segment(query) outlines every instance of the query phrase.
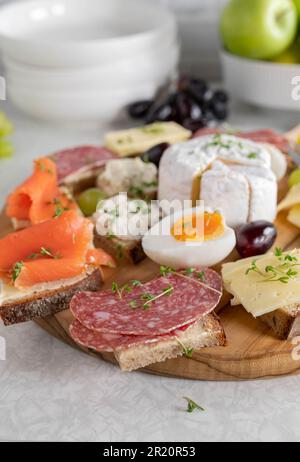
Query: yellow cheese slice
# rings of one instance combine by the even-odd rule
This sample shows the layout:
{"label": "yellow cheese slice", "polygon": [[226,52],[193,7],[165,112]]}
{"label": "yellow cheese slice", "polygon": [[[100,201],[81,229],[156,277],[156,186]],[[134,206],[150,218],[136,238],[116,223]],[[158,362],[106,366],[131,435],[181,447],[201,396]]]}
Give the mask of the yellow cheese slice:
{"label": "yellow cheese slice", "polygon": [[300,228],[300,205],[296,205],[294,206],[293,206],[289,213],[287,218],[290,223]]}
{"label": "yellow cheese slice", "polygon": [[155,122],[155,123],[142,127],[126,130],[107,133],[105,140],[105,146],[117,154],[122,157],[140,154],[161,143],[165,143],[173,144],[185,141],[191,138],[192,133],[188,130],[174,122]]}
{"label": "yellow cheese slice", "polygon": [[296,205],[300,204],[300,184],[297,184],[291,188],[284,200],[278,205],[278,212],[288,209]]}
{"label": "yellow cheese slice", "polygon": [[[255,258],[239,261],[235,263],[231,263],[223,266],[222,275],[226,289],[234,296],[233,304],[239,304],[243,305],[245,309],[255,317],[270,313],[278,309],[290,307],[293,305],[300,303],[300,249],[288,253],[299,260],[291,264],[299,265],[292,267],[297,274],[289,280],[287,284],[277,281],[268,281],[263,277],[255,272],[246,273],[247,269],[250,268],[252,262]],[[274,254],[271,253],[258,258],[256,262],[257,268],[264,273],[267,266],[277,267],[280,263],[278,259]]]}

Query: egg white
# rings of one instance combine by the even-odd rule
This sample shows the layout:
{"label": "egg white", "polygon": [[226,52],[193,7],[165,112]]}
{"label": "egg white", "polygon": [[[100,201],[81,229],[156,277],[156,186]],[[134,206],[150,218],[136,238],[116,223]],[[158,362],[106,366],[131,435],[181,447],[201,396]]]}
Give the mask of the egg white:
{"label": "egg white", "polygon": [[223,261],[232,251],[236,244],[236,236],[234,230],[229,228],[224,221],[224,234],[217,238],[201,242],[182,242],[175,239],[171,233],[172,226],[179,220],[187,216],[190,216],[196,213],[202,213],[197,208],[177,212],[171,216],[167,216],[148,231],[143,238],[142,242],[142,246],[145,253],[149,258],[158,264],[174,268],[175,269],[181,269],[202,266],[211,267]]}

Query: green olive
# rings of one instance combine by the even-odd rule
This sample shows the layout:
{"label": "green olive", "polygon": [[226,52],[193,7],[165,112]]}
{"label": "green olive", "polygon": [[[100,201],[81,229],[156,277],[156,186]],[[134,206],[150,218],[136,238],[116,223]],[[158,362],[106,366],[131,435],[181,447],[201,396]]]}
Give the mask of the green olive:
{"label": "green olive", "polygon": [[104,192],[97,188],[90,188],[80,194],[78,201],[79,206],[85,216],[91,216],[96,212],[97,206],[99,202],[107,197]]}

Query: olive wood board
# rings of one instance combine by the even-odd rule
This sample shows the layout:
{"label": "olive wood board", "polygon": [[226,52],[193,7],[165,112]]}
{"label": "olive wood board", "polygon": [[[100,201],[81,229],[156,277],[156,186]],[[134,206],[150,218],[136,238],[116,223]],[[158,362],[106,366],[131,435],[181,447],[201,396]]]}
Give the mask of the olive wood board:
{"label": "olive wood board", "polygon": [[[140,371],[163,376],[198,380],[215,381],[226,381],[249,380],[282,376],[300,374],[300,362],[293,359],[292,352],[295,347],[292,343],[278,340],[271,329],[259,320],[255,319],[241,307],[230,307],[230,295],[224,293],[218,312],[227,337],[227,346],[223,347],[206,348],[194,353],[191,358],[183,357],[152,365]],[[76,344],[69,335],[69,327],[73,319],[71,312],[67,310],[55,315],[35,321],[39,326],[51,335],[71,346],[97,358],[110,362],[117,363],[112,353],[97,353]],[[148,281],[159,274],[159,267],[148,259],[137,265],[120,265],[117,269],[104,271],[105,281],[104,289],[110,289],[113,281],[121,285],[133,279]],[[278,232],[278,237],[275,245],[284,249],[289,249],[300,247],[300,230],[289,223],[286,219],[286,215],[282,212],[275,222]],[[12,227],[10,222],[3,211],[0,215],[0,238],[12,231]],[[279,186],[279,199],[282,199],[288,190],[286,177]],[[235,261],[239,256],[234,252],[227,261]],[[300,132],[300,126],[295,129],[296,135]],[[291,138],[295,140],[295,133],[293,132]]]}
{"label": "olive wood board", "polygon": [[[263,378],[300,373],[300,361],[292,360],[292,351],[294,347],[291,343],[278,340],[274,335],[271,329],[258,320],[255,319],[241,307],[231,307],[229,303],[229,296],[225,294],[219,308],[219,315],[226,333],[228,343],[226,347],[208,348],[193,354],[192,358],[183,357],[147,367],[142,371],[163,376],[212,381],[231,381]],[[34,321],[51,335],[73,347],[80,349],[91,355],[103,360],[115,363],[114,356],[108,353],[96,353],[80,347],[74,343],[69,334],[69,326],[72,321],[72,314],[67,310],[52,316]],[[122,285],[132,279],[148,280],[158,275],[158,266],[148,259],[136,266],[132,265],[121,266],[115,270],[105,271],[105,288],[110,288],[113,280]],[[286,220],[285,215],[281,214],[276,222],[278,237],[276,245],[286,249],[300,246],[300,230],[289,224]],[[1,237],[12,231],[10,222],[2,211],[0,218],[0,233]],[[232,255],[231,260],[237,258],[236,254]]]}

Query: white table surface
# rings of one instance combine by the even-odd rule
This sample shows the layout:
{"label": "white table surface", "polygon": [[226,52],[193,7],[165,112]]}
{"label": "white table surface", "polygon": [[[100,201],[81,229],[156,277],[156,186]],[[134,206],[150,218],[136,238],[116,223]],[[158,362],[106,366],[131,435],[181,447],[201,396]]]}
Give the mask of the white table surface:
{"label": "white table surface", "polygon": [[[7,348],[7,361],[0,361],[0,440],[69,441],[106,441],[110,442],[149,441],[161,442],[166,441],[300,441],[300,376],[240,383],[214,383],[172,379],[152,376],[137,372],[129,374],[121,373],[117,367],[105,363],[79,352],[51,337],[32,322],[7,328],[0,326],[0,336],[5,337]],[[12,160],[0,162],[0,205],[4,203],[5,195],[31,172],[31,161],[38,156],[66,147],[86,143],[100,143],[103,129],[80,130],[76,128],[55,127],[43,125],[19,115],[5,103],[0,103],[14,121],[15,127],[14,141],[16,152]],[[243,106],[236,106],[230,122],[234,125],[243,128],[272,127],[284,131],[299,123],[300,115],[270,111],[262,111]],[[205,412],[186,413],[182,396],[189,396],[206,408]]]}

